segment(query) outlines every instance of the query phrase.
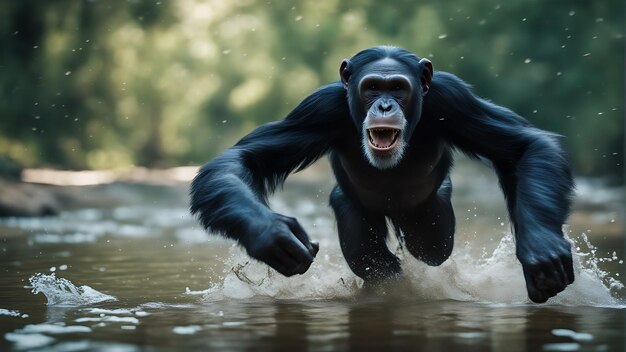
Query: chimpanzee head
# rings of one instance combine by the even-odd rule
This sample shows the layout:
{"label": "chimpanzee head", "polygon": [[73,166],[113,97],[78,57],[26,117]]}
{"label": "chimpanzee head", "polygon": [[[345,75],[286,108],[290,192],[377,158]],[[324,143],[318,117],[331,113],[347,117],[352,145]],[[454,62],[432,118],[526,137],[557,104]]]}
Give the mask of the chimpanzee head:
{"label": "chimpanzee head", "polygon": [[340,72],[341,79],[346,90],[352,119],[362,136],[362,147],[365,155],[370,164],[379,169],[387,169],[395,167],[401,160],[405,149],[421,117],[423,97],[428,91],[432,79],[433,71],[431,62],[426,59],[421,59],[411,52],[397,47],[381,46],[361,51],[351,58],[341,63]]}

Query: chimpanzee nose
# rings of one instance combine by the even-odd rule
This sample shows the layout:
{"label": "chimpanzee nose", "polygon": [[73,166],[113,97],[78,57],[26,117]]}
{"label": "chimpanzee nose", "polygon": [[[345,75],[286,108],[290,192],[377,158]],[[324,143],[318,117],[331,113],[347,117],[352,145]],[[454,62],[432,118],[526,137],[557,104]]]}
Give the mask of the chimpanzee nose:
{"label": "chimpanzee nose", "polygon": [[378,107],[381,113],[386,113],[391,111],[392,109],[392,104],[389,104],[391,103],[387,101],[383,101],[381,102],[380,102]]}

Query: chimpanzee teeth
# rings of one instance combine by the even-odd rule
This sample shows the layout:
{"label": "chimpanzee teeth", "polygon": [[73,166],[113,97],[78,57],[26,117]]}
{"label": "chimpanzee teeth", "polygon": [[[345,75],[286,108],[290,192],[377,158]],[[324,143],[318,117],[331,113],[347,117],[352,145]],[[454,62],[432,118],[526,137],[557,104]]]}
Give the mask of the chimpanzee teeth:
{"label": "chimpanzee teeth", "polygon": [[[390,149],[395,143],[400,130],[391,128],[371,128],[373,129],[368,129],[368,138],[371,144],[377,148],[382,149]],[[386,146],[382,146],[376,143],[372,135],[372,134],[376,132],[388,133],[391,132],[393,136],[393,138],[391,144]]]}

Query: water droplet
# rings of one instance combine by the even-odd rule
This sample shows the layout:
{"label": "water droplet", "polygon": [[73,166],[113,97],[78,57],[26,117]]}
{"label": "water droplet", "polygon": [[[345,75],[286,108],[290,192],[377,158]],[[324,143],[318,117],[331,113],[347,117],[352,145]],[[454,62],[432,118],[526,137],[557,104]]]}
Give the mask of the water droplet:
{"label": "water droplet", "polygon": [[303,16],[297,16],[295,19],[296,22],[302,20]]}
{"label": "water droplet", "polygon": [[447,34],[442,34],[438,36],[438,39],[443,39],[447,38]]}
{"label": "water droplet", "polygon": [[71,73],[71,71],[66,71],[65,74],[67,76],[69,76]]}
{"label": "water droplet", "polygon": [[531,59],[530,58],[526,58],[524,61],[525,64],[527,64],[531,62]]}

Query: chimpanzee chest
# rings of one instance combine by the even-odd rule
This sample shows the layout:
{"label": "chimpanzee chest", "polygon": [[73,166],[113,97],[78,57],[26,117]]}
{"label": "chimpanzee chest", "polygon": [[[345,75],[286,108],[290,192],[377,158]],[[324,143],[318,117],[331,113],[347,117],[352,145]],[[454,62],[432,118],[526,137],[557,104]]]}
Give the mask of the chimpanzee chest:
{"label": "chimpanzee chest", "polygon": [[353,191],[362,205],[369,210],[385,213],[394,213],[400,211],[413,209],[418,206],[435,191],[437,190],[448,171],[449,162],[442,162],[442,156],[446,150],[446,143],[439,141],[428,143],[418,143],[408,146],[402,161],[396,166],[390,169],[382,170],[376,168],[369,164],[358,145],[354,146],[346,146],[336,151],[338,161],[334,166],[339,186]]}

